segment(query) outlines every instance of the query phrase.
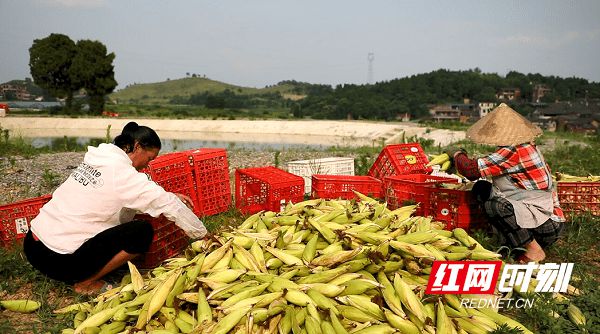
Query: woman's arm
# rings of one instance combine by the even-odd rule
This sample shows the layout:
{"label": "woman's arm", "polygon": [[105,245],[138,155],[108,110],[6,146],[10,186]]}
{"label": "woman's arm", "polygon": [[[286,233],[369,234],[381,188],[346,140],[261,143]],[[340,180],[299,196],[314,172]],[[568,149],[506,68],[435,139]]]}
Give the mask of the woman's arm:
{"label": "woman's arm", "polygon": [[477,159],[473,159],[469,158],[465,152],[461,150],[454,153],[453,156],[453,161],[456,171],[468,179],[472,181],[479,179],[481,176],[478,167]]}
{"label": "woman's arm", "polygon": [[[115,195],[119,197],[123,203],[123,207],[135,209],[156,217],[163,214],[186,232],[187,235],[193,238],[202,238],[207,232],[203,224],[177,195],[166,191],[156,183],[147,179],[146,175],[133,171],[125,171],[115,178]],[[186,201],[192,201],[189,197],[182,195]]]}

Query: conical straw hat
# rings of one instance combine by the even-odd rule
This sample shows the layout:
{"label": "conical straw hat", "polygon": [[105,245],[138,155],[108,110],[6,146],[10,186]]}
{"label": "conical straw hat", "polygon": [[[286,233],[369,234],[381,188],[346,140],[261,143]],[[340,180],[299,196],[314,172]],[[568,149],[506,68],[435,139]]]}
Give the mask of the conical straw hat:
{"label": "conical straw hat", "polygon": [[500,146],[512,146],[533,141],[534,138],[542,134],[542,130],[537,126],[533,124],[506,104],[502,103],[488,114],[472,125],[466,132],[466,137],[477,143]]}

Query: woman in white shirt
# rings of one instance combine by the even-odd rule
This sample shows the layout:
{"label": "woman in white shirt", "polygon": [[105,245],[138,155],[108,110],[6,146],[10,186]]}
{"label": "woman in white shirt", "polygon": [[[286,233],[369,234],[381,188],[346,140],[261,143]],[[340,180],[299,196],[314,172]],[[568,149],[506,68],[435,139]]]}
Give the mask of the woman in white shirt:
{"label": "woman in white shirt", "polygon": [[31,265],[51,278],[73,284],[75,291],[82,293],[93,293],[100,290],[104,284],[101,278],[140,254],[146,252],[151,244],[153,233],[152,227],[148,222],[139,220],[131,221],[131,212],[143,212],[155,217],[161,214],[173,221],[192,238],[202,238],[207,232],[203,224],[188,207],[192,202],[188,196],[167,192],[139,171],[158,155],[161,145],[158,135],[150,128],[129,122],[115,139],[113,144],[101,144],[97,147],[89,147],[83,161],[62,185],[56,189],[51,200],[41,209],[39,214],[31,223],[31,228],[24,241],[24,251]]}

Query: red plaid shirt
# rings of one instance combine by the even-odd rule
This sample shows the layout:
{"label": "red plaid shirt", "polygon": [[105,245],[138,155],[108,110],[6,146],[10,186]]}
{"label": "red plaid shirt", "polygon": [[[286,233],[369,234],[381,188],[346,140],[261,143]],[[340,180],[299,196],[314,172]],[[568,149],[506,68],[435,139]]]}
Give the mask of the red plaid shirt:
{"label": "red plaid shirt", "polygon": [[[498,176],[508,174],[513,183],[518,187],[529,190],[546,190],[552,187],[552,179],[550,169],[534,145],[528,143],[515,146],[505,146],[498,148],[496,152],[477,160],[479,171],[482,177],[487,177]],[[554,214],[561,218],[565,217],[564,216],[559,206],[557,194],[553,190],[552,194],[555,208]]]}
{"label": "red plaid shirt", "polygon": [[515,146],[505,146],[501,147],[495,152],[487,156],[478,159],[478,165],[480,173],[483,177],[489,177],[509,174],[511,179],[518,187],[529,190],[546,190],[551,186],[552,182],[550,171],[542,157],[537,151],[535,146],[530,144],[523,144]]}

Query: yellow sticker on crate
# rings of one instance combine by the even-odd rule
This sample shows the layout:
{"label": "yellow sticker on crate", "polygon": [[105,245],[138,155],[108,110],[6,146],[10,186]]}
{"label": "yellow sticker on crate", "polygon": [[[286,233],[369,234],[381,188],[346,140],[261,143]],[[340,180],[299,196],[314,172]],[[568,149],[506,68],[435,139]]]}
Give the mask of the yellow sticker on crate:
{"label": "yellow sticker on crate", "polygon": [[404,157],[407,163],[410,164],[416,164],[417,162],[417,158],[413,155],[405,155]]}

